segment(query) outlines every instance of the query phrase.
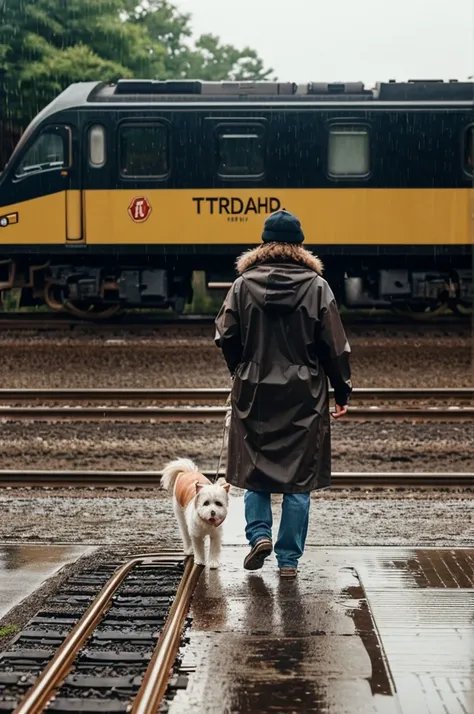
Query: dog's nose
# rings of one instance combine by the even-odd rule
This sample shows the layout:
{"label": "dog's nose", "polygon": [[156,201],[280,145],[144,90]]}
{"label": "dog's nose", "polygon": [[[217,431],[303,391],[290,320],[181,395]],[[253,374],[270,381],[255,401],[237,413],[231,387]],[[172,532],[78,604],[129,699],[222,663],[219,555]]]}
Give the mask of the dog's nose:
{"label": "dog's nose", "polygon": [[211,517],[215,517],[216,513],[214,510],[213,511],[212,509],[210,513]]}

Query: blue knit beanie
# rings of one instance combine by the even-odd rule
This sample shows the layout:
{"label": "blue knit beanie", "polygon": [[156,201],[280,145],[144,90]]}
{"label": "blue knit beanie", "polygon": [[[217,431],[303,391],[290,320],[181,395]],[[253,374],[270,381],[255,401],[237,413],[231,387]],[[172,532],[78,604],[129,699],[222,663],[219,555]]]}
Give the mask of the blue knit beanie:
{"label": "blue knit beanie", "polygon": [[304,241],[304,236],[300,222],[297,217],[293,215],[284,209],[282,209],[268,216],[264,224],[264,229],[262,235],[262,239],[264,243],[273,242],[282,242],[286,243],[299,244]]}

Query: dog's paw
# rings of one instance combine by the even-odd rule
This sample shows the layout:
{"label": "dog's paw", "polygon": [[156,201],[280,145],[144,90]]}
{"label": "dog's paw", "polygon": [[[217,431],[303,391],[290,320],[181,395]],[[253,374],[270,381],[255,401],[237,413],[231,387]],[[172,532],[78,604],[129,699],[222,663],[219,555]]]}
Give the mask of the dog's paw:
{"label": "dog's paw", "polygon": [[216,560],[211,560],[209,563],[210,570],[211,569],[218,569],[220,566],[220,562]]}

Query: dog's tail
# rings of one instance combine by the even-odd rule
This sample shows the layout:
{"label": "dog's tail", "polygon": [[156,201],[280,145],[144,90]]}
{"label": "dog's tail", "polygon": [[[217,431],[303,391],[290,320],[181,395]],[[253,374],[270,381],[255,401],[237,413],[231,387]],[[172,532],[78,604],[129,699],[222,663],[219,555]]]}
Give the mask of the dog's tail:
{"label": "dog's tail", "polygon": [[199,472],[198,468],[194,463],[194,462],[188,459],[181,458],[170,462],[164,467],[162,478],[162,486],[169,491],[173,490],[176,480],[181,473],[193,471]]}

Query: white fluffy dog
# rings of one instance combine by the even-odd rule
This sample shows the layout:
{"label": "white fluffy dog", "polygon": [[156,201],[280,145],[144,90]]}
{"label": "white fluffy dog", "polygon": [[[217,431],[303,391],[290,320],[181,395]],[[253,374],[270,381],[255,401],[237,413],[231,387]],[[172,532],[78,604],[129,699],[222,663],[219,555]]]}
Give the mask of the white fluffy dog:
{"label": "white fluffy dog", "polygon": [[227,515],[229,484],[220,478],[214,485],[204,475],[199,472],[198,468],[190,459],[177,459],[167,464],[163,472],[162,483],[165,489],[173,492],[173,507],[183,541],[185,555],[194,555],[194,560],[197,565],[205,565],[205,551],[204,540],[207,535],[210,539],[209,554],[209,566],[214,569],[219,567],[219,563],[221,548],[222,524]]}

